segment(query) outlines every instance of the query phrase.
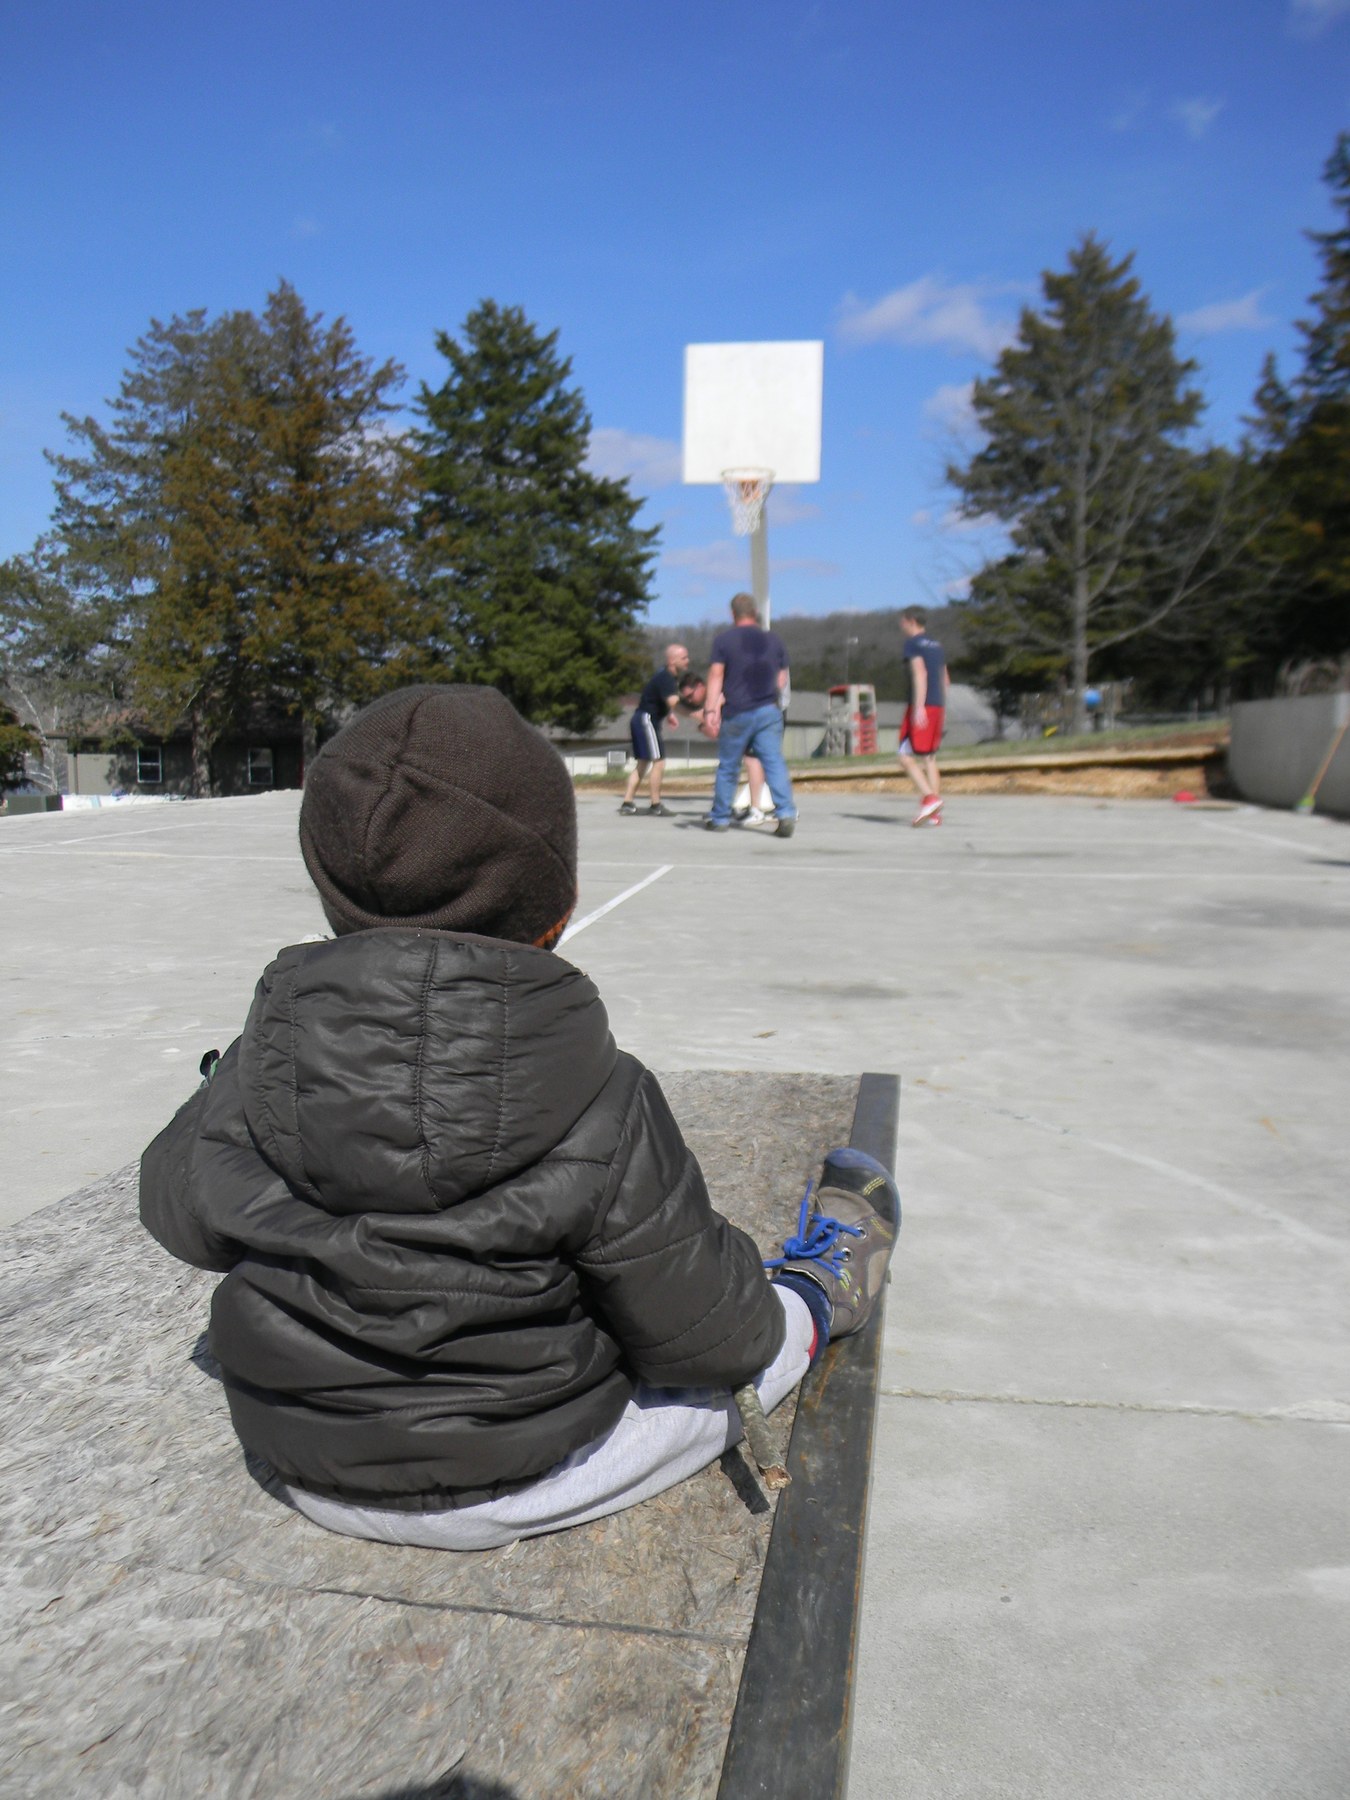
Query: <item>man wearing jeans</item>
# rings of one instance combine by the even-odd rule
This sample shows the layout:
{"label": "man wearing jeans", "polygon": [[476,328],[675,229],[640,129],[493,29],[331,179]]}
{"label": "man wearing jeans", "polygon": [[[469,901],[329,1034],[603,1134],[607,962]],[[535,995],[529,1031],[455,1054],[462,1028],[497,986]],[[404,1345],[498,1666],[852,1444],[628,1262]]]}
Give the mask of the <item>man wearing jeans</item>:
{"label": "man wearing jeans", "polygon": [[797,817],[792,787],[782,749],[783,723],[780,696],[789,676],[786,649],[777,635],[760,627],[754,597],[742,592],[731,599],[732,626],[715,637],[707,683],[705,729],[719,740],[719,758],[712,809],[704,825],[711,831],[729,830],[741,758],[749,754],[760,761],[777,813],[776,837],[792,837]]}

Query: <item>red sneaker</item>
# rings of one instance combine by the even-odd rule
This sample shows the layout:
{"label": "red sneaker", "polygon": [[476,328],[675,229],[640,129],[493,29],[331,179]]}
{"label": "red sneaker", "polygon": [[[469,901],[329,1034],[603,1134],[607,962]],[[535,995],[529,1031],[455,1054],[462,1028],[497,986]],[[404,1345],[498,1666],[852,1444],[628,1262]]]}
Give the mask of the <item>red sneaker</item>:
{"label": "red sneaker", "polygon": [[920,806],[912,822],[915,827],[931,820],[935,823],[940,822],[941,797],[930,795],[924,797]]}

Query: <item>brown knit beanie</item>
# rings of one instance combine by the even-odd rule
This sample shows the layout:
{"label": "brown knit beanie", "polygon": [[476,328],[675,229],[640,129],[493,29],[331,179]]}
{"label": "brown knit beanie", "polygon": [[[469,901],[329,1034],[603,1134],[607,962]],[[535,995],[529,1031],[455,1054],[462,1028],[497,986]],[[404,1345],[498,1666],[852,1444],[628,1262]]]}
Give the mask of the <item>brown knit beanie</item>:
{"label": "brown knit beanie", "polygon": [[571,780],[558,753],[494,688],[462,685],[420,685],[397,690],[372,703],[326,744],[307,772],[300,815],[301,850],[331,926],[339,934],[380,926],[429,927],[552,947],[576,902],[576,812]]}

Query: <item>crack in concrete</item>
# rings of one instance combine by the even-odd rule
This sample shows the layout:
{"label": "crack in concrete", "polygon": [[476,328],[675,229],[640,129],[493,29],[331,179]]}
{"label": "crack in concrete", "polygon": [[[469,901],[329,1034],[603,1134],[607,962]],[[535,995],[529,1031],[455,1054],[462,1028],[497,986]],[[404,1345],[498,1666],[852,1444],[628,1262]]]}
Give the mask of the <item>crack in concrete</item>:
{"label": "crack in concrete", "polygon": [[1350,1426],[1350,1402],[1335,1400],[1303,1402],[1287,1408],[1259,1410],[1186,1402],[1155,1402],[971,1392],[958,1390],[926,1390],[882,1385],[878,1390],[881,1398],[903,1398],[949,1403],[986,1404],[1114,1411],[1140,1413],[1175,1414],[1242,1419],[1254,1422],[1302,1423]]}
{"label": "crack in concrete", "polygon": [[1208,1178],[1158,1158],[1089,1135],[1074,1128],[974,1097],[955,1093],[917,1079],[908,1083],[908,1093],[934,1098],[1025,1125],[1048,1134],[1062,1136],[1084,1146],[1201,1191],[1262,1222],[1282,1230],[1320,1250],[1332,1250],[1343,1256],[1350,1255],[1350,1243]]}

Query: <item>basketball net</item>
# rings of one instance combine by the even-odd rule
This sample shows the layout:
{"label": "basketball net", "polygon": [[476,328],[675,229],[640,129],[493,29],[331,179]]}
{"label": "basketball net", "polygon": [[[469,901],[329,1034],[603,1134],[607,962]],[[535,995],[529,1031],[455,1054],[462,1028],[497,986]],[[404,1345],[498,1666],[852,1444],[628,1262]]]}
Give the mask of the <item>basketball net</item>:
{"label": "basketball net", "polygon": [[767,468],[741,467],[723,471],[723,483],[732,511],[733,529],[738,536],[751,536],[760,524],[765,501],[773,484],[773,471]]}

